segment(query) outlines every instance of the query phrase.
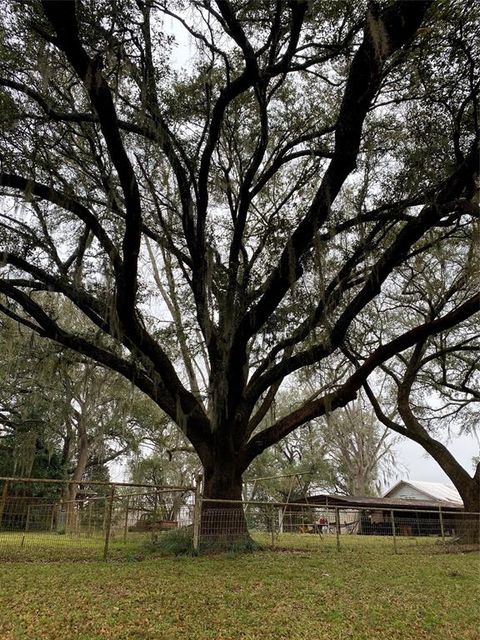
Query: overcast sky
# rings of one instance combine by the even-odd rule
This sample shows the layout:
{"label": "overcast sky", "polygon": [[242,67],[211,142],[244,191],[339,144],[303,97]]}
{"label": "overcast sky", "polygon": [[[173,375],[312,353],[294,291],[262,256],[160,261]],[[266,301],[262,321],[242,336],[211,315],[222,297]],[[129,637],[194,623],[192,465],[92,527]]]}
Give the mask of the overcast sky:
{"label": "overcast sky", "polygon": [[[404,439],[395,447],[399,464],[400,479],[406,479],[424,481],[441,482],[452,486],[452,483],[436,462],[426,453],[422,447],[415,442]],[[480,455],[480,448],[478,439],[473,435],[466,435],[453,438],[446,443],[449,450],[470,475],[472,475],[473,469],[472,459]],[[409,473],[403,473],[404,470]]]}

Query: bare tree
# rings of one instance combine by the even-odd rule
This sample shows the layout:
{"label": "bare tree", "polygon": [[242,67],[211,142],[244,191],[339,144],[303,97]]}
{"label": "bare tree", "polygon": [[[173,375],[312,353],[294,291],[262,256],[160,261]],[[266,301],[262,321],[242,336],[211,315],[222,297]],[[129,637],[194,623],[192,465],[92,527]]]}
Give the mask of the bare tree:
{"label": "bare tree", "polygon": [[355,495],[366,496],[379,494],[382,486],[392,475],[396,464],[393,446],[395,442],[389,429],[381,425],[373,412],[365,407],[361,399],[347,405],[345,409],[337,411],[328,417],[324,438],[329,444],[329,452],[331,481],[336,491],[348,495]]}

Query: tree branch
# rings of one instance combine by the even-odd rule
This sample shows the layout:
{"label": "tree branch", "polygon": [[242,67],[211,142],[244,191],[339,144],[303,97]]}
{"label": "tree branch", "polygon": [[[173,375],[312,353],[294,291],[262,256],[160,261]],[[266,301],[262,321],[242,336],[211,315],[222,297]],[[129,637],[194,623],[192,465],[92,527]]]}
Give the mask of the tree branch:
{"label": "tree branch", "polygon": [[435,320],[420,325],[385,344],[377,348],[340,388],[315,401],[306,404],[296,411],[289,414],[267,429],[254,436],[246,446],[244,457],[246,466],[263,450],[275,443],[302,424],[345,405],[356,397],[358,391],[364,384],[374,369],[395,355],[419,343],[428,337],[439,333],[455,326],[475,314],[480,313],[480,292],[478,292],[455,310]]}

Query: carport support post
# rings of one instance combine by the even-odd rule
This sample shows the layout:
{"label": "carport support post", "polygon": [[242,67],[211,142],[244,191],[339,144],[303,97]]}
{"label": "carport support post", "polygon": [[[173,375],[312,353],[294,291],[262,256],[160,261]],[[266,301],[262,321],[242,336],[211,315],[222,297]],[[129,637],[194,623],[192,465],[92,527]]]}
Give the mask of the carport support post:
{"label": "carport support post", "polygon": [[198,552],[199,547],[200,535],[201,520],[202,502],[202,477],[200,474],[196,479],[195,490],[194,503],[193,526],[193,548],[195,552]]}
{"label": "carport support post", "polygon": [[441,534],[443,544],[445,544],[445,533],[444,526],[443,515],[442,510],[440,505],[439,508],[439,518],[440,522]]}
{"label": "carport support post", "polygon": [[396,533],[395,527],[394,512],[395,511],[391,510],[391,520],[392,530],[393,542],[394,550],[395,554],[397,554],[397,550]]}
{"label": "carport support post", "polygon": [[340,549],[340,532],[341,534],[340,527],[340,520],[339,509],[337,506],[335,509],[335,513],[336,533],[336,544],[337,550],[339,553]]}
{"label": "carport support post", "polygon": [[105,562],[108,557],[108,553],[110,536],[112,519],[113,504],[115,491],[115,484],[111,488],[110,494],[106,508],[105,534],[105,541],[104,545],[103,558]]}

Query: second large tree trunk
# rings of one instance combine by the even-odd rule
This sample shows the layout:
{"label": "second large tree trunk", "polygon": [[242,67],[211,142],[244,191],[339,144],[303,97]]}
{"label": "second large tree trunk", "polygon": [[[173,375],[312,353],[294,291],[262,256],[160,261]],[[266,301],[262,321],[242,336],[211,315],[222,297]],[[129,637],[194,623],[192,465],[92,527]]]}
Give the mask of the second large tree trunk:
{"label": "second large tree trunk", "polygon": [[465,513],[460,515],[456,519],[456,533],[461,543],[469,545],[478,545],[480,541],[480,484],[476,478],[467,483],[462,487],[457,487],[462,497],[464,503]]}

